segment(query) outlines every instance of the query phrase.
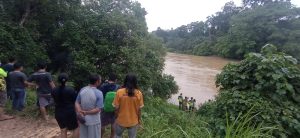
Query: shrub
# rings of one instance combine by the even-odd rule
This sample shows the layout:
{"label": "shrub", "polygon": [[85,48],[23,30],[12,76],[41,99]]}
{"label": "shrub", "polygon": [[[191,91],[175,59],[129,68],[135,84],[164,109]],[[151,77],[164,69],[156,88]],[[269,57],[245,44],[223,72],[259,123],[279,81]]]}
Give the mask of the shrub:
{"label": "shrub", "polygon": [[296,64],[297,64],[297,60],[283,53],[277,53],[272,45],[268,45],[263,48],[261,54],[255,53],[250,54],[243,60],[239,63],[235,64],[230,64],[224,67],[223,71],[217,76],[216,84],[221,88],[220,93],[214,102],[204,104],[204,107],[199,110],[199,114],[207,115],[206,111],[208,107],[213,111],[208,112],[211,117],[216,119],[211,120],[212,123],[216,124],[220,127],[213,128],[219,133],[224,135],[225,131],[225,113],[228,112],[230,120],[235,120],[241,112],[244,114],[252,107],[254,112],[260,112],[260,114],[254,117],[252,122],[254,125],[262,122],[266,125],[278,126],[279,131],[275,131],[273,135],[279,137],[296,137],[300,135],[300,76],[300,71]]}

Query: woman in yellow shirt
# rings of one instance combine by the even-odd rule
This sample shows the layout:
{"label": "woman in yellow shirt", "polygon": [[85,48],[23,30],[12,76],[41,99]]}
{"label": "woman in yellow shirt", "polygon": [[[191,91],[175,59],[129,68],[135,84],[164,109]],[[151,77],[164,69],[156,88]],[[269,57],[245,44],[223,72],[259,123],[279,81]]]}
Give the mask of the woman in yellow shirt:
{"label": "woman in yellow shirt", "polygon": [[144,105],[143,98],[143,96],[137,85],[137,78],[135,74],[130,73],[126,75],[123,88],[119,89],[116,94],[113,104],[116,110],[116,117],[117,115],[116,124],[116,138],[121,138],[123,133],[125,129],[128,129],[128,132],[129,138],[134,138],[136,137],[138,125],[141,123],[141,109]]}

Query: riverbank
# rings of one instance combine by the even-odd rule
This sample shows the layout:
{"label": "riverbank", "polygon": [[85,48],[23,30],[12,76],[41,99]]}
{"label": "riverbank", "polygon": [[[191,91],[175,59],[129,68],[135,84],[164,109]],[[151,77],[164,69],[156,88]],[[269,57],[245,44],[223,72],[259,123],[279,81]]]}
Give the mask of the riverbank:
{"label": "riverbank", "polygon": [[[179,110],[177,106],[170,104],[163,100],[159,98],[145,96],[145,106],[142,111],[142,127],[139,128],[138,137],[141,138],[173,138],[177,137],[184,138],[206,138],[219,137],[210,129],[212,124],[205,123],[205,117],[200,116],[195,113],[190,113]],[[44,123],[38,115],[38,110],[34,110],[35,106],[34,104],[28,105],[28,103],[26,109],[24,113],[18,113],[15,119],[3,121],[0,121],[0,137],[10,138],[31,137],[36,138],[40,137],[47,138],[58,138],[59,134],[59,128],[54,119],[52,115],[50,123]],[[34,98],[30,93],[29,98]],[[107,135],[104,137],[108,137]]]}

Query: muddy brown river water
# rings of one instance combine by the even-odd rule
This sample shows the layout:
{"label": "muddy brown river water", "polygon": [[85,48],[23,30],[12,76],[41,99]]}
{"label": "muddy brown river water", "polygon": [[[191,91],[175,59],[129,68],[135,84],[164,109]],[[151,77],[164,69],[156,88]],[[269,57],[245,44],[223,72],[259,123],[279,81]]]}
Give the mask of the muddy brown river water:
{"label": "muddy brown river water", "polygon": [[175,77],[175,80],[180,89],[178,94],[173,95],[169,102],[176,104],[178,104],[177,98],[180,92],[183,96],[192,97],[196,99],[197,104],[201,104],[210,99],[213,99],[217,93],[217,89],[215,85],[215,78],[216,74],[220,73],[221,69],[230,62],[235,62],[230,60],[219,57],[209,56],[196,56],[188,55],[173,53],[168,53],[165,59],[165,68],[164,72],[167,74],[170,74]]}

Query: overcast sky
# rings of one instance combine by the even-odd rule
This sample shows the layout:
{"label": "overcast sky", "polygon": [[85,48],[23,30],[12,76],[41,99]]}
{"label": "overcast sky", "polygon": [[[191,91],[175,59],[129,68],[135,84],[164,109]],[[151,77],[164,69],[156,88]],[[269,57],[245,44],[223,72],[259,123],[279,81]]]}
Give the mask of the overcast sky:
{"label": "overcast sky", "polygon": [[[225,3],[230,1],[234,1],[236,5],[241,5],[241,0],[136,0],[139,1],[146,10],[148,14],[147,13],[146,18],[148,26],[148,31],[152,31],[157,29],[157,27],[161,27],[163,29],[169,29],[179,27],[179,26],[188,24],[195,21],[205,21],[207,16],[209,16],[213,14],[218,11],[222,11],[221,10]],[[293,4],[299,7],[300,5],[300,0],[291,0]]]}

